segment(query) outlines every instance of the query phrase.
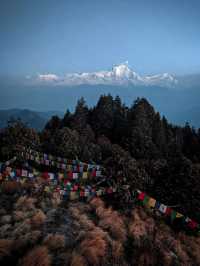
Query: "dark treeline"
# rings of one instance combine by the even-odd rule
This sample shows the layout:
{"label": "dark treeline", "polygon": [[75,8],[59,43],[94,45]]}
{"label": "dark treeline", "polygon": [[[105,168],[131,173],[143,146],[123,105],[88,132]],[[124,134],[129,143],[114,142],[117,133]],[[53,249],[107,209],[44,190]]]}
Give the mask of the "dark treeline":
{"label": "dark treeline", "polygon": [[0,139],[0,154],[1,160],[5,160],[13,156],[16,144],[22,144],[47,153],[68,158],[77,158],[83,161],[103,164],[107,170],[107,174],[116,179],[123,178],[132,188],[136,188],[144,190],[157,199],[166,204],[174,206],[180,211],[196,219],[200,220],[200,130],[196,130],[186,123],[185,127],[175,126],[169,123],[165,117],[161,117],[148,102],[145,98],[137,99],[130,108],[123,104],[118,96],[115,99],[110,95],[100,97],[99,101],[95,107],[89,109],[83,98],[79,99],[74,114],[67,111],[62,119],[54,115],[47,124],[42,132],[38,133],[32,129],[28,128],[19,121],[15,121],[11,123],[1,132]]}

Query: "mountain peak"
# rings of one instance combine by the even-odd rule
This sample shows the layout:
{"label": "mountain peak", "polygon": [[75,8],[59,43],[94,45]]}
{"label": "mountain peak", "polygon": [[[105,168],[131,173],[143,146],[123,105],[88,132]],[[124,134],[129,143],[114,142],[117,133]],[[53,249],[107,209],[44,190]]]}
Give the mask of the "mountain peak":
{"label": "mountain peak", "polygon": [[130,78],[132,72],[129,67],[128,64],[128,62],[123,63],[118,65],[113,66],[112,70],[115,76],[121,78]]}

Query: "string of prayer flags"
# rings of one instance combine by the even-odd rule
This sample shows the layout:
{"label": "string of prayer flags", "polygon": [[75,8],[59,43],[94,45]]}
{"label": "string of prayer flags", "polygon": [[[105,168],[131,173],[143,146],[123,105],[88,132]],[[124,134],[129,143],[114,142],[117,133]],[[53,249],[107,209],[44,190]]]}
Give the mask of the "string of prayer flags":
{"label": "string of prayer flags", "polygon": [[66,170],[74,172],[82,173],[85,172],[91,172],[92,177],[101,177],[102,175],[101,167],[99,166],[87,164],[81,165],[71,165],[63,163],[44,159],[41,157],[36,157],[27,153],[23,152],[22,151],[21,155],[24,159],[32,161],[40,165],[50,166],[51,167],[55,167],[59,169]]}
{"label": "string of prayer flags", "polygon": [[65,168],[66,170],[67,165],[72,165],[75,167],[81,167],[83,172],[83,170],[84,166],[85,168],[85,169],[89,170],[91,169],[102,170],[103,168],[102,166],[91,163],[93,164],[90,164],[84,163],[79,160],[72,160],[60,157],[53,156],[49,154],[43,153],[33,150],[29,148],[24,147],[20,147],[20,150],[23,150],[23,152],[21,152],[21,155],[26,157],[27,159],[32,160],[35,158],[40,161],[44,163],[42,164],[56,166],[64,170]]}
{"label": "string of prayer flags", "polygon": [[[70,179],[64,178],[64,173],[58,173],[40,172],[34,169],[34,171],[30,172],[25,169],[14,169],[8,166],[3,173],[0,173],[0,180],[4,182],[9,181],[16,181],[22,184],[24,184],[27,180],[35,178],[35,184],[32,189],[34,190],[36,183],[38,187],[39,186],[43,185],[42,191],[47,194],[51,192],[58,193],[60,197],[64,200],[65,199],[76,200],[80,198],[90,198],[96,196],[100,196],[104,195],[111,194],[117,191],[117,189],[112,187],[104,187],[100,188],[92,187],[88,185],[84,187],[79,184],[79,180],[77,178],[73,179],[73,183]],[[37,183],[41,177],[44,180],[48,181],[48,183],[40,183],[42,182]]]}
{"label": "string of prayer flags", "polygon": [[200,228],[200,226],[197,222],[193,220],[188,217],[184,217],[184,215],[172,209],[164,204],[161,203],[152,198],[147,196],[145,192],[140,192],[142,191],[137,190],[137,199],[141,202],[146,206],[152,208],[153,208],[166,216],[169,216],[172,222],[176,219],[183,219],[183,220],[189,229],[194,230],[198,228]]}

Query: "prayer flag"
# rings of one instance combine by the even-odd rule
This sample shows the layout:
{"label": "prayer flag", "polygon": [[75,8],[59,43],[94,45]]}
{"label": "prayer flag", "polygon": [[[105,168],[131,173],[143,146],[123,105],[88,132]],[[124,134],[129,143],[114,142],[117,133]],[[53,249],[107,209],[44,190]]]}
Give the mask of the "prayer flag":
{"label": "prayer flag", "polygon": [[166,205],[162,204],[160,204],[159,211],[162,213],[166,213],[167,207]]}
{"label": "prayer flag", "polygon": [[26,170],[22,170],[21,176],[22,174],[23,177],[27,177],[28,175],[28,171]]}
{"label": "prayer flag", "polygon": [[188,227],[191,229],[193,229],[197,228],[198,225],[196,221],[192,220],[191,219],[188,223]]}
{"label": "prayer flag", "polygon": [[172,222],[176,217],[176,214],[177,212],[173,210],[171,212],[171,218]]}
{"label": "prayer flag", "polygon": [[169,207],[168,206],[165,213],[167,216],[171,215],[172,209]]}
{"label": "prayer flag", "polygon": [[83,172],[83,177],[81,178],[86,179],[88,178],[88,172]]}
{"label": "prayer flag", "polygon": [[142,192],[138,195],[138,199],[142,201],[143,201],[145,197],[145,193],[143,192]]}
{"label": "prayer flag", "polygon": [[180,218],[183,217],[183,214],[182,214],[178,212],[176,214],[176,218]]}
{"label": "prayer flag", "polygon": [[150,198],[148,202],[148,207],[153,208],[155,207],[156,201],[154,198]]}
{"label": "prayer flag", "polygon": [[146,194],[143,201],[144,206],[145,205],[147,205],[148,204],[149,198]]}

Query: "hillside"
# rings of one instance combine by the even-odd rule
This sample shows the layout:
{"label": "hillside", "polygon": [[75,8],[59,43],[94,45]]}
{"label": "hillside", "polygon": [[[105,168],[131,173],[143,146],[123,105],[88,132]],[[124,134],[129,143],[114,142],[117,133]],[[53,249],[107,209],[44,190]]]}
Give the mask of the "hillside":
{"label": "hillside", "polygon": [[[16,121],[0,132],[0,160],[5,161],[17,155],[17,160],[12,162],[11,168],[2,167],[0,200],[2,208],[0,210],[0,255],[1,265],[69,265],[74,266],[89,265],[199,265],[200,184],[200,131],[192,128],[187,124],[183,127],[171,125],[166,118],[161,116],[145,98],[139,98],[129,107],[122,103],[120,97],[114,98],[110,95],[101,95],[95,107],[89,108],[83,98],[79,100],[73,114],[68,109],[62,119],[54,115],[47,123],[44,129],[39,133],[20,122]],[[155,203],[163,202],[164,210],[154,204],[156,208],[149,208],[150,202],[152,198],[156,199]],[[149,197],[142,198],[142,203],[133,191],[143,190]]]}

